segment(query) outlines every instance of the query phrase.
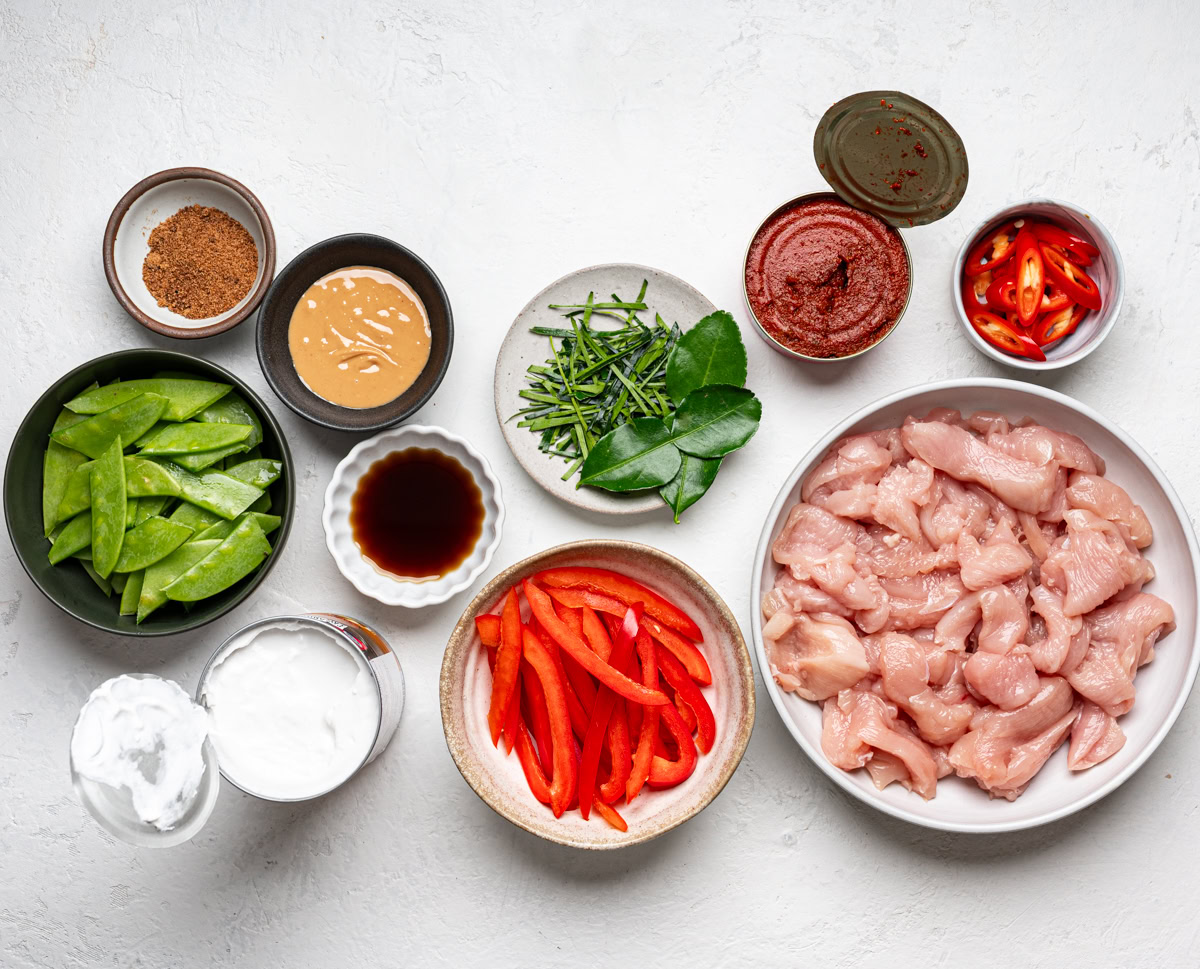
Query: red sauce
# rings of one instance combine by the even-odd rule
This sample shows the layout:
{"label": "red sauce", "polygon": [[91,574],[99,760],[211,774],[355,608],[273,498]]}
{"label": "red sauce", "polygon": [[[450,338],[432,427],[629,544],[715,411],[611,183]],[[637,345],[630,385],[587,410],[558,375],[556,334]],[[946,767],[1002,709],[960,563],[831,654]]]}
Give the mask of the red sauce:
{"label": "red sauce", "polygon": [[904,247],[897,231],[876,216],[853,207],[831,195],[805,199],[771,216],[754,237],[747,258],[745,276],[748,301],[760,325],[779,343],[804,355],[822,358],[846,357],[872,346],[887,334],[902,314],[909,290],[909,269]]}

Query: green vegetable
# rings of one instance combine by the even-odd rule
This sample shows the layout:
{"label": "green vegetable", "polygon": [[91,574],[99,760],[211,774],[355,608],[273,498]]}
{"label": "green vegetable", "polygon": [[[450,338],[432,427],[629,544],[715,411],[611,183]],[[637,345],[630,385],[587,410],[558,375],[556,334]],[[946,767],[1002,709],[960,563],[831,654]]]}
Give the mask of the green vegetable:
{"label": "green vegetable", "polygon": [[221,472],[210,469],[194,474],[177,465],[167,464],[167,468],[181,485],[181,497],[186,501],[213,512],[227,519],[234,519],[262,496],[262,491]]}
{"label": "green vegetable", "polygon": [[49,562],[54,565],[90,546],[92,541],[92,525],[90,512],[86,512],[73,518],[58,531],[48,555]]}
{"label": "green vegetable", "polygon": [[151,496],[139,498],[138,509],[134,524],[138,525],[152,517],[160,515],[171,500],[170,496]]}
{"label": "green vegetable", "polygon": [[153,517],[130,530],[125,538],[113,572],[127,573],[143,569],[165,557],[185,542],[194,533],[190,527],[158,517]]}
{"label": "green vegetable", "polygon": [[195,535],[195,540],[205,540],[215,538],[223,539],[233,532],[238,525],[247,517],[252,517],[257,521],[265,534],[269,534],[280,526],[282,519],[278,516],[248,511],[234,521],[220,521],[212,525]]}
{"label": "green vegetable", "polygon": [[747,356],[736,321],[727,311],[718,311],[704,318],[681,336],[666,366],[666,385],[671,398],[677,405],[694,390],[713,384],[743,387],[747,376]]}
{"label": "green vegetable", "polygon": [[162,589],[169,598],[178,601],[197,601],[219,593],[259,567],[271,551],[270,545],[257,521],[251,517],[245,517],[232,533],[221,541],[216,549]]}
{"label": "green vegetable", "polygon": [[44,532],[48,536],[61,519],[58,510],[75,469],[87,461],[86,455],[51,440],[45,452],[43,464],[43,499],[42,503]]}
{"label": "green vegetable", "polygon": [[167,595],[163,591],[164,587],[186,572],[189,568],[207,556],[221,544],[219,540],[186,542],[173,552],[145,570],[136,613],[138,625],[149,615],[168,601]]}
{"label": "green vegetable", "polygon": [[106,596],[111,596],[112,592],[112,586],[110,581],[98,573],[92,563],[81,559],[80,563],[87,573]]}
{"label": "green vegetable", "polygon": [[170,521],[175,521],[193,528],[196,533],[212,525],[223,520],[221,516],[189,503],[183,502],[168,516]]}
{"label": "green vegetable", "polygon": [[261,513],[269,512],[272,505],[272,499],[269,491],[264,491],[260,497],[245,510],[250,512]]}
{"label": "green vegetable", "polygon": [[252,448],[260,444],[263,438],[261,421],[251,405],[236,392],[231,392],[216,403],[205,408],[196,415],[196,420],[207,423],[240,424],[252,426],[251,434],[242,442],[248,448]]}
{"label": "green vegetable", "polygon": [[761,402],[745,388],[714,385],[692,391],[679,405],[672,428],[673,442],[681,451],[698,457],[711,458],[721,457],[743,446],[756,432],[761,416]]}
{"label": "green vegetable", "polygon": [[140,499],[128,498],[126,501],[126,510],[124,526],[127,531],[136,525]]}
{"label": "green vegetable", "polygon": [[128,573],[126,585],[122,591],[119,610],[119,615],[133,615],[137,613],[138,603],[142,590],[145,571]]}
{"label": "green vegetable", "polygon": [[114,438],[106,451],[95,461],[91,470],[91,540],[94,568],[101,577],[107,578],[116,564],[124,540],[127,505],[121,436]]}
{"label": "green vegetable", "polygon": [[138,438],[154,425],[169,402],[164,398],[153,394],[142,394],[98,414],[52,433],[52,439],[66,446],[82,452],[92,459],[99,458],[118,437],[126,441],[132,441]]}
{"label": "green vegetable", "polygon": [[100,413],[145,393],[153,394],[167,399],[169,403],[161,417],[168,421],[183,421],[217,402],[232,390],[228,384],[185,378],[154,377],[112,383],[100,388],[87,391],[65,404],[66,408],[78,414],[91,415]]}
{"label": "green vegetable", "polygon": [[703,496],[715,479],[721,463],[720,458],[699,458],[683,453],[679,470],[673,479],[660,489],[660,495],[673,512],[674,520],[678,524],[680,514]]}
{"label": "green vegetable", "polygon": [[122,593],[127,584],[128,574],[122,573],[114,572],[108,580],[114,592],[119,594]]}
{"label": "green vegetable", "polygon": [[260,459],[244,461],[225,470],[226,474],[254,487],[265,489],[276,481],[282,472],[282,462],[276,460]]}
{"label": "green vegetable", "polygon": [[172,456],[172,460],[181,466],[191,471],[199,471],[211,467],[221,468],[221,463],[229,456],[244,453],[247,449],[246,444],[242,443],[221,448],[189,454],[180,454]]}
{"label": "green vegetable", "polygon": [[140,454],[159,455],[194,454],[213,450],[242,442],[252,433],[253,429],[249,424],[231,424],[186,422],[178,424],[170,424],[149,438],[141,447]]}

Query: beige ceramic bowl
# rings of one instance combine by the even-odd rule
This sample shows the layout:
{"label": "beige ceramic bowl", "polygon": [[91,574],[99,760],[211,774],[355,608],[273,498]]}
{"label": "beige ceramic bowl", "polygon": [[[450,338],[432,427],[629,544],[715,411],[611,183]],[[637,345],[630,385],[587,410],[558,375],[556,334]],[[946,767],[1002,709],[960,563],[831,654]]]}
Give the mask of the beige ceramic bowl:
{"label": "beige ceramic bowl", "polygon": [[[690,819],[706,807],[726,785],[741,760],[753,727],[755,712],[753,673],[749,654],[738,625],[725,603],[705,580],[677,559],[652,547],[627,541],[591,540],[557,546],[520,561],[493,578],[467,607],[452,634],[443,661],[440,683],[442,722],[449,750],[466,781],[492,809],[519,827],[548,840],[577,848],[608,849],[643,843]],[[531,795],[515,752],[508,756],[491,744],[486,721],[492,681],[485,653],[475,629],[475,616],[497,611],[507,588],[541,569],[568,565],[608,568],[622,572],[664,595],[689,613],[704,632],[701,647],[713,671],[713,685],[702,689],[716,717],[717,737],[713,749],[699,758],[694,775],[675,788],[657,791],[646,789],[630,804],[614,805],[628,823],[628,832],[619,832],[594,814],[587,822],[574,809],[558,819]]]}

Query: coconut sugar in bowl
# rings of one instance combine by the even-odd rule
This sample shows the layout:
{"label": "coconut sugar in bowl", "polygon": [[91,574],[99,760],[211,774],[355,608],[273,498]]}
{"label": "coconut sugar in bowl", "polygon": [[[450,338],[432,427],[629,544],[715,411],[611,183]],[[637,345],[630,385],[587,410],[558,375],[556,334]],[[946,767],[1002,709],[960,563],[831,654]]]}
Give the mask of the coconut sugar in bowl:
{"label": "coconut sugar in bowl", "polygon": [[241,183],[209,168],[174,168],[149,176],[130,189],[113,210],[104,234],[103,255],[106,278],[118,302],[138,323],[159,334],[185,339],[211,336],[231,329],[255,312],[274,277],[276,250],[272,225],[260,200]]}

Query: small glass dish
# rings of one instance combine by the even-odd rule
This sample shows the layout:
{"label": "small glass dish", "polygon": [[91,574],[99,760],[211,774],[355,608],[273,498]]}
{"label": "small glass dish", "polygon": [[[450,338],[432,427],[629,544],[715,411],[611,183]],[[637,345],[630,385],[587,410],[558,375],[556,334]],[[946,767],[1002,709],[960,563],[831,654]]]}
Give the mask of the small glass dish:
{"label": "small glass dish", "polygon": [[[190,808],[175,826],[165,831],[141,820],[133,806],[129,790],[94,781],[78,772],[72,755],[70,759],[70,773],[73,786],[83,806],[104,829],[123,842],[140,847],[169,847],[189,841],[205,825],[213,810],[220,790],[220,775],[216,752],[210,739],[206,738],[202,748],[204,771],[200,786]],[[158,679],[151,674],[129,674],[136,679]]]}

